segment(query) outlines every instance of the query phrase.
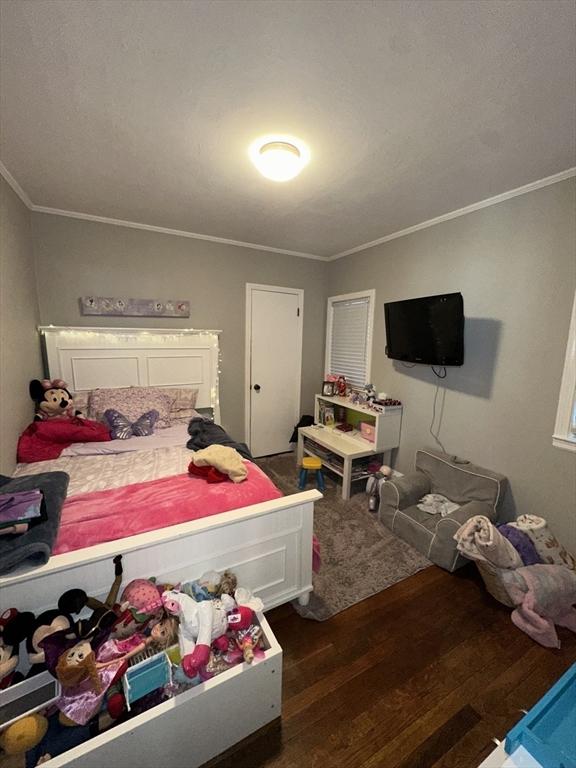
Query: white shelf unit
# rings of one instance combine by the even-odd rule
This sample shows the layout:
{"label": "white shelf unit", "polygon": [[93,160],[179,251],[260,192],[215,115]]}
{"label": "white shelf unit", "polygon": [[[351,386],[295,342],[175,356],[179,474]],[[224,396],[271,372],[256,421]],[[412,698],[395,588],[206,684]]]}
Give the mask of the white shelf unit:
{"label": "white shelf unit", "polygon": [[[351,482],[367,478],[368,474],[354,471],[354,460],[380,454],[399,446],[402,414],[402,406],[387,407],[380,413],[362,405],[353,405],[347,398],[316,395],[315,402],[315,426],[299,428],[298,449],[299,464],[305,454],[317,456],[327,468],[342,477],[342,499],[350,499]],[[356,429],[350,432],[343,432],[333,427],[322,426],[318,423],[320,419],[321,402],[346,411],[354,413],[353,419],[361,419],[363,415],[375,426],[374,443],[361,436],[360,431]],[[342,459],[342,465],[337,464],[327,456],[326,450]]]}

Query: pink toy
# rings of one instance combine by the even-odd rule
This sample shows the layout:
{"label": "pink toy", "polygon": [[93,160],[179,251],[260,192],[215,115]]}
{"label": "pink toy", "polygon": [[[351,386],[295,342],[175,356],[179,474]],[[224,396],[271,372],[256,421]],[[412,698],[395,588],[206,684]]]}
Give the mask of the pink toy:
{"label": "pink toy", "polygon": [[179,618],[179,640],[183,671],[188,677],[193,678],[204,669],[210,658],[210,647],[213,642],[220,651],[228,647],[226,633],[228,629],[238,630],[247,629],[251,625],[254,613],[252,609],[246,606],[238,606],[231,596],[224,594],[220,599],[197,602],[187,594],[173,590],[163,592],[162,599],[165,610]]}
{"label": "pink toy", "polygon": [[111,636],[115,639],[124,639],[145,628],[151,620],[161,619],[162,611],[162,605],[161,592],[154,582],[146,579],[135,579],[127,584],[121,595],[120,602],[119,617],[114,626]]}

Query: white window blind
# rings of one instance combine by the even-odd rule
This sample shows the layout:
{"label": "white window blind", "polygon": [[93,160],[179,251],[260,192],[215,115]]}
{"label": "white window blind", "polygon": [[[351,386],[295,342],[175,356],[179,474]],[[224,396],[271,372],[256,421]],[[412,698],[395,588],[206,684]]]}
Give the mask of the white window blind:
{"label": "white window blind", "polygon": [[350,297],[332,297],[328,302],[327,374],[343,375],[350,384],[362,387],[367,383],[370,373],[370,362],[372,331],[373,302],[372,294],[354,295]]}

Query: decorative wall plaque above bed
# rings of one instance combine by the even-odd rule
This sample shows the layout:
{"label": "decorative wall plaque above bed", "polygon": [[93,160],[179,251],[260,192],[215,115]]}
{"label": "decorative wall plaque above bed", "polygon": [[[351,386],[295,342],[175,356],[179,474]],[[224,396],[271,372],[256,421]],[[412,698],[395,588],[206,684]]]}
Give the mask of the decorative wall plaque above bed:
{"label": "decorative wall plaque above bed", "polygon": [[167,300],[155,299],[144,299],[120,297],[108,297],[86,296],[79,299],[82,315],[105,316],[184,317],[190,317],[190,301],[171,299]]}

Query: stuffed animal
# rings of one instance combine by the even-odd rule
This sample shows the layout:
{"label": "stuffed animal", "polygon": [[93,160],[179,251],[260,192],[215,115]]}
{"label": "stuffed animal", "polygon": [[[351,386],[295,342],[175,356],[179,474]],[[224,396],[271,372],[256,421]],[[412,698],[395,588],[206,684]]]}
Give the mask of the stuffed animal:
{"label": "stuffed animal", "polygon": [[365,400],[368,405],[373,404],[377,398],[377,393],[374,387],[371,383],[367,383],[364,388],[364,396]]}
{"label": "stuffed animal", "polygon": [[182,668],[187,677],[194,678],[206,665],[210,658],[210,647],[213,642],[220,649],[228,647],[227,630],[247,629],[252,624],[253,610],[246,606],[239,606],[230,595],[223,594],[220,599],[197,602],[187,594],[174,590],[167,590],[162,595],[162,600],[165,610],[179,618],[179,641],[182,660]]}
{"label": "stuffed animal", "polygon": [[237,587],[237,580],[235,574],[227,570],[222,574],[212,570],[205,573],[198,579],[191,582],[186,582],[180,585],[179,590],[191,596],[198,602],[205,600],[212,600],[222,596],[224,594],[233,595]]}
{"label": "stuffed animal", "polygon": [[5,730],[0,735],[0,747],[5,751],[7,755],[13,755],[22,754],[32,749],[42,741],[48,729],[48,721],[43,715],[37,713],[21,718],[13,723]]}
{"label": "stuffed animal", "polygon": [[26,677],[31,677],[46,670],[46,661],[45,652],[41,643],[53,633],[64,632],[69,639],[73,639],[75,635],[73,618],[66,608],[66,593],[59,599],[59,608],[47,610],[36,617],[28,629],[26,645],[30,667]]}
{"label": "stuffed animal", "polygon": [[[30,667],[27,678],[46,670],[46,656],[42,643],[48,637],[56,633],[62,633],[66,640],[76,642],[88,636],[93,636],[100,631],[107,635],[110,628],[119,618],[113,609],[122,579],[122,556],[118,555],[113,560],[115,577],[105,603],[90,597],[82,589],[72,589],[65,592],[58,600],[58,607],[44,612],[28,623],[27,640],[27,648]],[[88,608],[93,611],[89,618],[75,621],[73,618]]]}
{"label": "stuffed animal", "polygon": [[71,419],[82,415],[80,411],[75,410],[72,396],[63,380],[59,379],[50,380],[46,379],[42,380],[31,380],[29,387],[29,393],[36,406],[35,421],[59,418],[64,418]]}
{"label": "stuffed animal", "polygon": [[115,639],[124,639],[144,629],[151,621],[160,619],[163,611],[161,596],[163,589],[159,588],[153,580],[143,579],[134,579],[127,584],[120,597],[119,615],[111,635]]}
{"label": "stuffed animal", "polygon": [[4,611],[0,616],[0,691],[23,679],[22,673],[16,671],[19,660],[19,650],[21,642],[27,637],[35,620],[34,614],[27,612],[20,612],[13,608]]}

